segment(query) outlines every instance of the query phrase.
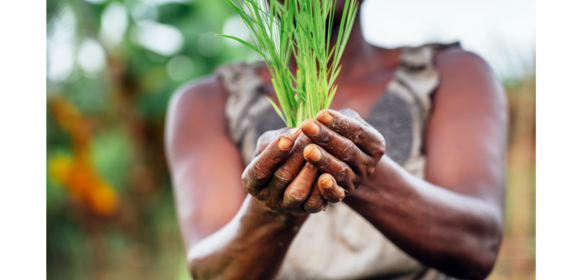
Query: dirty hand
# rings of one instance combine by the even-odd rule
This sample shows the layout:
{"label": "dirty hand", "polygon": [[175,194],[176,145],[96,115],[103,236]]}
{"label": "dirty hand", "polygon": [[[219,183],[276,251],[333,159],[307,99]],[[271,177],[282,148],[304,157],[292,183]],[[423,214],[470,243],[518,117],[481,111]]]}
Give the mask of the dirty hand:
{"label": "dirty hand", "polygon": [[321,211],[327,204],[316,185],[320,173],[313,165],[306,162],[303,156],[304,148],[311,143],[310,139],[301,133],[299,129],[291,130],[287,127],[279,130],[266,132],[258,140],[255,157],[245,169],[242,176],[242,183],[247,192],[271,210],[298,216],[308,213],[315,213]]}
{"label": "dirty hand", "polygon": [[360,117],[354,110],[348,109],[337,111],[327,109],[319,112],[316,119],[306,119],[301,126],[301,131],[312,141],[304,149],[303,155],[307,162],[323,173],[318,180],[318,187],[324,198],[330,202],[339,202],[347,195],[352,193],[372,175],[377,164],[385,152],[385,139],[379,132]]}

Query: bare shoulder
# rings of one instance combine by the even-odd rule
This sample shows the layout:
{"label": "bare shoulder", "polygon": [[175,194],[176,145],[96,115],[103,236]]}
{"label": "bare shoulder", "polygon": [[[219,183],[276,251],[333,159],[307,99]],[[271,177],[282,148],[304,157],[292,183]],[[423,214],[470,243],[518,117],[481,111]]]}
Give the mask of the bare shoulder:
{"label": "bare shoulder", "polygon": [[471,117],[482,117],[490,119],[494,119],[497,125],[503,125],[507,118],[507,105],[504,90],[502,85],[487,62],[477,54],[457,48],[454,48],[442,51],[435,56],[435,64],[440,76],[440,84],[433,96],[433,121],[442,120],[449,121],[448,117],[456,117],[462,114]]}
{"label": "bare shoulder", "polygon": [[201,113],[203,114],[212,113],[217,114],[216,109],[224,106],[227,99],[227,92],[218,78],[214,75],[199,79],[184,85],[176,90],[171,98],[168,109],[168,118]]}
{"label": "bare shoulder", "polygon": [[503,195],[505,144],[507,132],[507,111],[505,95],[502,85],[486,61],[476,54],[456,48],[442,51],[435,56],[435,64],[440,75],[440,84],[433,96],[432,112],[426,131],[425,150],[428,156],[426,172],[426,179],[433,183],[463,194],[476,194],[481,197],[490,197],[499,206]]}
{"label": "bare shoulder", "polygon": [[435,56],[435,63],[437,67],[440,71],[446,71],[450,70],[459,66],[470,67],[478,68],[479,70],[492,71],[487,63],[482,57],[475,53],[462,49],[458,47],[451,47],[451,48],[440,51],[437,52]]}
{"label": "bare shoulder", "polygon": [[453,48],[439,52],[435,57],[435,64],[440,76],[440,86],[436,93],[440,95],[451,95],[455,98],[474,98],[495,99],[499,102],[504,99],[504,94],[502,85],[487,62],[480,56],[472,52],[466,51],[460,48]]}
{"label": "bare shoulder", "polygon": [[225,136],[226,132],[227,123],[225,115],[225,106],[228,94],[225,88],[216,76],[209,76],[189,83],[177,89],[171,98],[167,112],[165,131],[165,144],[167,153],[170,161],[185,150],[190,150],[188,146],[205,141],[208,137]]}

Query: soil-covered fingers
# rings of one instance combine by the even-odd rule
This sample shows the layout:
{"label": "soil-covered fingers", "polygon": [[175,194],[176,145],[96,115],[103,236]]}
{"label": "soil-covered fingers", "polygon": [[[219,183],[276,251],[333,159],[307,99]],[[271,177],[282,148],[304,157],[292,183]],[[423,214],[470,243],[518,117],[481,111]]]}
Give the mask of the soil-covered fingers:
{"label": "soil-covered fingers", "polygon": [[320,189],[317,187],[313,187],[307,199],[302,206],[303,210],[309,213],[317,213],[321,211],[326,209],[327,202],[322,195]]}
{"label": "soil-covered fingers", "polygon": [[305,202],[309,195],[312,189],[315,185],[317,181],[319,172],[312,164],[306,163],[302,169],[286,189],[284,193],[283,202],[283,207],[286,209],[301,209],[301,205]]}
{"label": "soil-covered fingers", "polygon": [[341,110],[343,113],[328,109],[318,112],[316,119],[327,127],[350,140],[363,151],[372,157],[377,161],[381,158],[385,151],[385,141],[383,136],[375,129],[363,120],[357,113],[352,110]]}
{"label": "soil-covered fingers", "polygon": [[348,165],[358,174],[365,175],[361,174],[368,171],[369,166],[374,167],[375,163],[374,159],[358,148],[354,143],[354,142],[332,130],[316,120],[308,119],[302,124],[301,129],[312,141],[312,143],[316,144]]}
{"label": "soil-covered fingers", "polygon": [[346,195],[345,190],[339,186],[333,176],[327,173],[324,173],[319,177],[318,182],[318,187],[320,191],[322,196],[328,201],[332,203],[336,203],[342,201]]}
{"label": "soil-covered fingers", "polygon": [[286,127],[277,130],[273,130],[267,131],[264,133],[258,138],[256,147],[254,157],[256,157],[264,151],[269,144],[279,136],[285,134],[285,133],[289,133],[294,137],[292,138],[297,139],[301,132],[298,128],[291,129],[291,128]]}
{"label": "soil-covered fingers", "polygon": [[359,178],[348,165],[323,149],[315,144],[309,144],[304,150],[304,156],[305,160],[314,166],[322,173],[328,173],[334,177],[339,185],[343,187],[348,193],[352,193],[358,185],[360,179],[364,180],[365,178]]}
{"label": "soil-covered fingers", "polygon": [[255,197],[263,204],[272,210],[285,213],[297,214],[290,208],[285,208],[283,200],[286,188],[292,183],[299,174],[306,162],[303,156],[304,147],[311,142],[309,138],[302,134],[301,134],[295,142],[291,151],[287,154],[285,158],[277,167],[271,176],[269,180],[262,189],[252,194]]}
{"label": "soil-covered fingers", "polygon": [[[302,169],[306,162],[303,156],[304,149],[307,145],[311,143],[310,139],[301,133],[300,136],[296,140],[294,146],[283,161],[274,172],[272,176],[270,181],[268,182],[267,187],[272,189],[279,193],[283,193],[286,188],[294,179],[299,173]],[[280,194],[279,198],[283,198]],[[282,206],[281,202],[279,206]]]}
{"label": "soil-covered fingers", "polygon": [[259,190],[263,188],[277,168],[291,151],[295,141],[294,137],[290,134],[283,134],[274,139],[264,150],[261,154],[254,158],[245,169],[242,175],[242,183],[244,187],[250,194],[254,195]]}

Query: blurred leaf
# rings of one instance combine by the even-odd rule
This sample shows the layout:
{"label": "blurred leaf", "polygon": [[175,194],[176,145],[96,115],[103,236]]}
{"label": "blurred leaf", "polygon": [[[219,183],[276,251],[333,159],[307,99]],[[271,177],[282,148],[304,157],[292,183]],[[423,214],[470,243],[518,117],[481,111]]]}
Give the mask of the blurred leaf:
{"label": "blurred leaf", "polygon": [[100,134],[93,139],[93,147],[94,163],[98,171],[115,189],[121,193],[125,191],[131,164],[134,156],[134,152],[131,145],[131,141],[122,127],[117,127]]}

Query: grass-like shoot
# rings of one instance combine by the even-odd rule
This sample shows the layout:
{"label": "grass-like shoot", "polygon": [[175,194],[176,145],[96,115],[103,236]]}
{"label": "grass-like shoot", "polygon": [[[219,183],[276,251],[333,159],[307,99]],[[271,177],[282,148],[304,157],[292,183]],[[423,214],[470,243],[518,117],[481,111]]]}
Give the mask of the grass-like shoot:
{"label": "grass-like shoot", "polygon": [[[232,36],[217,34],[221,36],[235,40],[259,53],[263,58],[272,76],[272,83],[279,101],[280,107],[269,99],[276,111],[284,121],[288,127],[295,127],[301,124],[306,118],[314,118],[320,110],[329,108],[337,89],[334,83],[340,71],[340,59],[344,51],[355,17],[358,6],[355,0],[346,0],[343,14],[337,29],[333,31],[333,27],[336,5],[334,0],[286,0],[283,4],[275,0],[271,0],[268,6],[267,0],[226,0],[231,7],[238,13],[250,32],[253,44]],[[292,54],[295,58],[297,68],[295,76],[288,67]],[[334,41],[330,42],[335,31]]]}

